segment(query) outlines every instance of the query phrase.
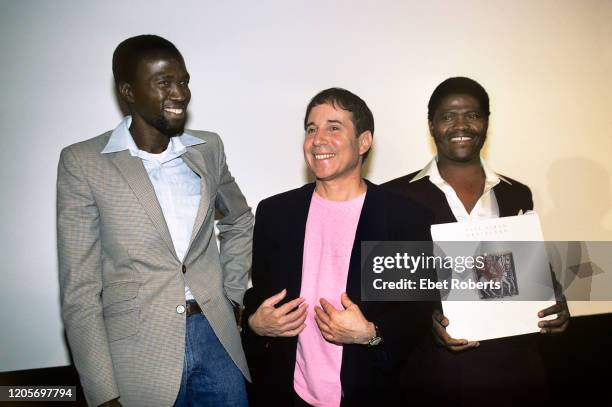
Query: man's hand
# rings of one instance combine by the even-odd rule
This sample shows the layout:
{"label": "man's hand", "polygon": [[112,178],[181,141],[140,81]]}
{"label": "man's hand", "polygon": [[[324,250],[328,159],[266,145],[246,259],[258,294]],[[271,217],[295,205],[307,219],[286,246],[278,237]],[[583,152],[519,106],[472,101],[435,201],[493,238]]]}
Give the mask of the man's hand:
{"label": "man's hand", "polygon": [[122,407],[122,406],[118,400],[118,397],[117,399],[113,399],[102,404],[98,407]]}
{"label": "man's hand", "polygon": [[376,335],[376,330],[374,324],[366,320],[358,306],[351,301],[346,293],[341,294],[341,300],[344,310],[338,310],[330,303],[321,297],[320,301],[321,307],[315,307],[315,319],[320,330],[323,336],[327,341],[340,344],[367,344],[369,340]]}
{"label": "man's hand", "polygon": [[292,337],[298,335],[305,327],[304,321],[307,315],[307,305],[302,298],[297,298],[277,308],[275,307],[286,295],[286,288],[274,295],[263,301],[254,314],[249,317],[248,322],[251,329],[258,335],[272,337]]}
{"label": "man's hand", "polygon": [[558,314],[556,318],[551,320],[545,320],[538,322],[538,327],[541,328],[540,333],[547,334],[559,334],[565,331],[569,325],[570,315],[566,301],[561,301],[545,309],[538,312],[538,317],[541,318],[554,314]]}
{"label": "man's hand", "polygon": [[432,320],[433,324],[432,331],[434,336],[434,340],[439,346],[443,346],[453,352],[458,352],[477,347],[481,344],[476,341],[469,341],[465,339],[455,339],[450,336],[446,330],[446,328],[450,323],[448,319],[443,315],[441,311],[436,309],[432,314]]}

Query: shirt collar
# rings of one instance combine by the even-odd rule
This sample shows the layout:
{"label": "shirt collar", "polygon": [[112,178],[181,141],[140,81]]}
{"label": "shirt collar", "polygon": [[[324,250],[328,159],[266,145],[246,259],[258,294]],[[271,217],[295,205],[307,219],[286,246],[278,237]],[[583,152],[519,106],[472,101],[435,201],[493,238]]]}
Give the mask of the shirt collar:
{"label": "shirt collar", "polygon": [[[128,150],[132,156],[138,156],[141,151],[137,146],[132,137],[129,129],[132,119],[129,115],[124,117],[117,127],[113,131],[108,141],[101,154],[113,153]],[[181,155],[185,152],[187,147],[204,143],[206,141],[184,132],[179,136],[171,137],[167,150],[175,157]]]}
{"label": "shirt collar", "polygon": [[[414,182],[428,176],[431,182],[435,185],[440,186],[448,183],[440,175],[437,165],[438,157],[434,156],[430,162],[409,182]],[[481,156],[480,160],[485,176],[485,192],[497,185],[501,180],[511,185],[511,182],[507,179],[497,174],[486,164],[485,160]]]}

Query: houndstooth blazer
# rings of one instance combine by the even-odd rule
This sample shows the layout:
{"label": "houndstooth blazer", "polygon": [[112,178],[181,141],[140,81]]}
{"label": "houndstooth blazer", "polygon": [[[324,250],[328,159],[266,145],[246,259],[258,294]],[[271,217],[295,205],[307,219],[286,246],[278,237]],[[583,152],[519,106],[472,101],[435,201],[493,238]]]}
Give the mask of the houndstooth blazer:
{"label": "houndstooth blazer", "polygon": [[[57,185],[57,221],[60,289],[63,321],[74,360],[89,404],[97,405],[117,397],[124,406],[164,406],[173,404],[179,390],[184,358],[186,314],[180,306],[185,304],[184,285],[188,285],[220,341],[246,378],[250,379],[230,299],[240,303],[246,289],[251,258],[253,215],[227,167],[222,143],[218,135],[209,132],[187,131],[191,135],[201,138],[205,143],[189,147],[182,158],[201,179],[201,199],[189,248],[183,263],[177,258],[168,228],[154,190],[140,158],[131,156],[128,150],[109,154],[100,154],[112,132],[66,147],[60,155]],[[215,209],[224,216],[219,222],[220,252],[217,247],[214,231]]]}

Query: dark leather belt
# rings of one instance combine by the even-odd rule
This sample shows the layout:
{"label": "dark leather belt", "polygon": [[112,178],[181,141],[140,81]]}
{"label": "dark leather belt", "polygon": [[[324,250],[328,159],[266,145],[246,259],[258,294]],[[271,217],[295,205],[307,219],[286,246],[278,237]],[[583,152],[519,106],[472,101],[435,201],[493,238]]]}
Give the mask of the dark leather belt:
{"label": "dark leather belt", "polygon": [[194,301],[190,301],[186,303],[186,308],[187,316],[194,315],[192,314],[202,313],[202,311],[199,305]]}

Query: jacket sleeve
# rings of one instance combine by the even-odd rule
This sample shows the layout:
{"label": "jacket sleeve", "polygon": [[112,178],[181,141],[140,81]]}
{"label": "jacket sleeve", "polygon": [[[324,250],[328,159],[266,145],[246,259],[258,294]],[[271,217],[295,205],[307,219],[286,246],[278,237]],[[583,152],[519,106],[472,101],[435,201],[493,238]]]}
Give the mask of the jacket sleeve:
{"label": "jacket sleeve", "polygon": [[58,168],[57,191],[57,230],[60,294],[63,321],[75,364],[79,374],[86,398],[91,405],[97,405],[118,397],[119,393],[115,380],[108,340],[103,318],[103,309],[101,301],[102,281],[102,259],[100,237],[99,211],[91,190],[75,154],[70,148],[65,148],[61,154]]}
{"label": "jacket sleeve", "polygon": [[[242,318],[242,341],[253,383],[257,385],[251,389],[253,400],[266,399],[261,393],[261,389],[257,386],[265,379],[265,361],[269,356],[269,346],[271,338],[258,335],[252,331],[248,323],[249,317],[255,313],[263,301],[270,296],[271,288],[269,283],[270,275],[270,241],[266,232],[267,221],[266,214],[266,200],[258,204],[255,220],[253,243],[252,287],[247,290],[244,300],[245,307]],[[260,400],[261,405],[265,403]]]}
{"label": "jacket sleeve", "polygon": [[532,193],[529,187],[525,186],[526,190],[525,194],[526,196],[525,211],[532,210],[534,209],[534,205],[533,200]]}
{"label": "jacket sleeve", "polygon": [[250,208],[247,204],[246,200],[231,174],[227,165],[222,141],[218,139],[219,150],[218,155],[219,181],[215,204],[216,208],[223,216],[218,223],[220,246],[220,258],[223,274],[224,288],[229,299],[241,305],[246,290],[248,281],[248,273],[251,266],[253,226],[254,218]]}
{"label": "jacket sleeve", "polygon": [[[382,346],[377,347],[376,352],[377,364],[384,371],[394,371],[394,369],[401,368],[411,353],[418,352],[424,343],[431,340],[431,316],[434,309],[440,303],[437,296],[430,298],[421,292],[421,301],[399,301],[386,303],[385,311],[373,316],[371,322],[377,325],[383,338]],[[411,242],[421,242],[421,250],[426,253],[432,250],[431,226],[433,217],[429,210],[410,202],[406,202],[388,213],[388,224],[396,228],[393,240]],[[415,280],[422,278],[436,279],[435,270],[419,269],[414,275]]]}
{"label": "jacket sleeve", "polygon": [[267,248],[268,244],[264,228],[266,224],[265,215],[265,201],[262,201],[257,208],[253,239],[253,248],[252,287],[247,290],[244,303],[245,307],[243,317],[243,332],[248,335],[252,334],[256,336],[250,329],[248,323],[248,319],[268,296],[269,289],[265,278],[270,266],[268,253],[270,252]]}

